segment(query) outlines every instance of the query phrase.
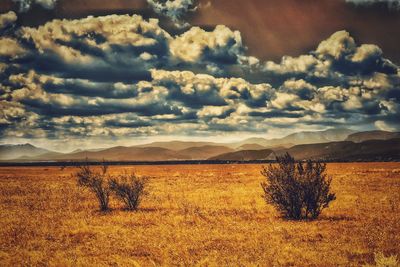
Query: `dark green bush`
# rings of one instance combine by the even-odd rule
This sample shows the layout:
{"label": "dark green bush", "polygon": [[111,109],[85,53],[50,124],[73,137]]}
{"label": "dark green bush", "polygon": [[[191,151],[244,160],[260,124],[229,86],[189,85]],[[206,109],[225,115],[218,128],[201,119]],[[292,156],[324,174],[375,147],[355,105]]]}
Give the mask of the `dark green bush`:
{"label": "dark green bush", "polygon": [[318,217],[323,209],[328,207],[330,202],[336,199],[335,194],[330,192],[331,178],[326,175],[326,164],[318,162],[309,161],[296,163],[293,157],[287,153],[284,156],[276,157],[277,164],[271,164],[267,167],[263,167],[261,174],[265,177],[267,181],[261,184],[265,194],[264,198],[266,202],[275,206],[278,210],[285,218],[298,220],[301,219],[314,219]]}

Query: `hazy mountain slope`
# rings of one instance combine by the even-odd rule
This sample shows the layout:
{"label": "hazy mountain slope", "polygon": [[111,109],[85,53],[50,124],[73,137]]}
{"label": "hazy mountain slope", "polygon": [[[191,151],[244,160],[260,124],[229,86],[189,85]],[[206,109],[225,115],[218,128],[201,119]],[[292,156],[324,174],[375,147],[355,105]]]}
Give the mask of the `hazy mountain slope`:
{"label": "hazy mountain slope", "polygon": [[360,132],[352,134],[347,137],[346,141],[350,141],[357,142],[357,143],[369,140],[386,140],[396,138],[400,138],[400,133],[398,132],[378,131],[368,131],[366,132]]}
{"label": "hazy mountain slope", "polygon": [[330,129],[325,131],[307,132],[302,132],[291,134],[283,138],[279,139],[274,139],[270,141],[277,142],[283,144],[291,143],[294,144],[308,144],[328,142],[341,141],[345,140],[349,134],[353,133],[354,131],[347,129]]}
{"label": "hazy mountain slope", "polygon": [[195,147],[212,146],[220,146],[225,144],[216,143],[212,142],[196,142],[176,141],[167,141],[165,142],[154,142],[152,143],[135,146],[136,147],[143,147],[141,148],[148,147],[156,147],[168,149],[177,151]]}
{"label": "hazy mountain slope", "polygon": [[303,144],[321,143],[325,142],[342,141],[346,139],[348,135],[354,133],[354,130],[344,129],[329,129],[324,131],[304,132],[300,132],[291,134],[282,138],[269,139],[261,138],[250,138],[237,143],[238,147],[247,144],[257,144],[263,146],[267,148],[271,148],[279,146],[290,147],[294,145]]}
{"label": "hazy mountain slope", "polygon": [[[389,140],[370,140],[359,143],[348,141],[325,143],[316,144],[298,145],[288,149],[277,151],[276,154],[281,155],[287,152],[289,153],[298,160],[305,159],[335,160],[369,160],[373,161],[378,160],[400,160],[400,139],[391,139]],[[273,160],[273,157],[269,158]]]}
{"label": "hazy mountain slope", "polygon": [[269,140],[268,140],[264,138],[252,137],[253,138],[249,138],[242,141],[238,142],[235,143],[236,147],[239,147],[248,144],[256,144],[262,146],[268,146],[270,145]]}
{"label": "hazy mountain slope", "polygon": [[243,145],[242,145],[236,148],[237,151],[246,150],[262,150],[267,148],[263,146],[258,144],[245,144]]}
{"label": "hazy mountain slope", "polygon": [[269,149],[265,149],[263,150],[245,150],[228,153],[223,154],[213,157],[209,158],[209,160],[226,160],[239,161],[256,160],[267,159],[273,151]]}
{"label": "hazy mountain slope", "polygon": [[157,161],[180,160],[188,160],[195,159],[199,160],[204,159],[223,153],[234,151],[233,149],[222,146],[213,146],[193,147],[178,151],[157,147],[126,147],[120,146],[98,151],[84,151],[67,154],[46,154],[38,157],[34,157],[35,160],[84,160],[87,158],[90,160],[98,160],[121,161]]}
{"label": "hazy mountain slope", "polygon": [[19,158],[24,157],[36,156],[51,152],[48,150],[36,147],[28,143],[27,144],[13,145],[0,145],[0,160],[10,160]]}
{"label": "hazy mountain slope", "polygon": [[186,159],[185,156],[175,151],[163,148],[153,147],[137,148],[139,147],[126,147],[120,146],[107,149],[100,151],[86,151],[75,153],[57,155],[49,158],[45,155],[33,158],[39,160],[85,160],[86,158],[89,160],[94,160],[121,161],[154,161],[175,160],[179,160]]}
{"label": "hazy mountain slope", "polygon": [[[287,152],[291,154],[294,158],[299,160],[304,159],[329,159],[340,151],[344,155],[348,155],[354,147],[354,143],[349,141],[343,141],[339,142],[331,142],[327,143],[311,144],[297,145],[292,147],[292,148],[280,150],[281,151],[275,151],[276,155],[282,155]],[[273,157],[269,159],[274,159]]]}
{"label": "hazy mountain slope", "polygon": [[198,160],[207,159],[211,157],[225,153],[233,152],[234,150],[230,148],[223,146],[216,146],[206,145],[208,146],[196,147],[192,147],[185,149],[179,151],[179,153],[188,159]]}
{"label": "hazy mountain slope", "polygon": [[54,161],[58,158],[61,158],[68,154],[56,152],[50,152],[42,154],[35,156],[23,156],[12,160],[19,161]]}

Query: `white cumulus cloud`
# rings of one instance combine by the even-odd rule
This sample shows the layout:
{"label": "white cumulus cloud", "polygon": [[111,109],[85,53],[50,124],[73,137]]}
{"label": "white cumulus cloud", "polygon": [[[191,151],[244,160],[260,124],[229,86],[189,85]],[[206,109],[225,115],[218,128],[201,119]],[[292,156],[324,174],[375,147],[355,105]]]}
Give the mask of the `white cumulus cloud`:
{"label": "white cumulus cloud", "polygon": [[13,24],[17,19],[17,15],[13,11],[9,11],[9,12],[2,14],[0,14],[0,30],[1,30]]}
{"label": "white cumulus cloud", "polygon": [[188,13],[195,11],[198,7],[195,5],[194,0],[169,0],[165,1],[153,0],[147,0],[148,4],[152,7],[155,12],[159,14],[170,18],[174,22],[177,27],[182,28],[190,25],[186,22],[185,22],[183,17]]}
{"label": "white cumulus cloud", "polygon": [[31,8],[32,4],[37,4],[47,9],[51,9],[55,7],[56,3],[59,0],[11,0],[14,2],[19,4],[19,11],[22,12],[26,12]]}

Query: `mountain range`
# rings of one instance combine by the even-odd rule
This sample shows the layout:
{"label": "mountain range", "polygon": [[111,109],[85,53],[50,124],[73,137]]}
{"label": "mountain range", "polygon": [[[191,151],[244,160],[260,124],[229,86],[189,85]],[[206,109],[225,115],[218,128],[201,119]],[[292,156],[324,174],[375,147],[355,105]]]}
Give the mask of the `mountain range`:
{"label": "mountain range", "polygon": [[396,160],[400,160],[400,133],[383,131],[355,132],[348,129],[331,129],[326,131],[304,132],[295,133],[281,138],[270,139],[260,138],[251,138],[238,142],[227,143],[207,142],[186,142],[182,141],[156,142],[135,146],[118,146],[104,149],[79,150],[69,153],[56,152],[34,146],[30,144],[10,145],[0,145],[0,160],[16,162],[67,161],[75,161],[90,160],[99,161],[103,160],[110,161],[168,161],[201,160],[245,161],[254,160],[273,160],[277,156],[288,152],[297,159],[312,159],[357,161]]}

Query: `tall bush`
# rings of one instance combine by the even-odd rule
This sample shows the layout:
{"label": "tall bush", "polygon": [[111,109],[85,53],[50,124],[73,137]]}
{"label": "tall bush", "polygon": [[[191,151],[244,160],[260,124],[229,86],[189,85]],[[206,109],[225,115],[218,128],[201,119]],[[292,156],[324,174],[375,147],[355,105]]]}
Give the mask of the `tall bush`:
{"label": "tall bush", "polygon": [[79,166],[79,169],[76,175],[78,181],[78,185],[87,188],[94,193],[98,201],[99,205],[101,211],[105,211],[109,210],[109,204],[110,190],[108,182],[109,177],[107,173],[108,169],[107,165],[103,164],[100,172],[95,172],[88,164],[84,164],[86,165]]}
{"label": "tall bush", "polygon": [[276,157],[277,164],[271,164],[267,167],[263,167],[261,174],[267,179],[261,185],[264,191],[264,198],[266,202],[275,206],[284,217],[297,220],[302,219],[314,219],[319,216],[323,209],[327,208],[332,201],[336,199],[335,194],[330,192],[331,182],[332,178],[326,175],[326,163],[314,162],[310,161],[296,163],[294,158],[287,152],[285,155]]}

